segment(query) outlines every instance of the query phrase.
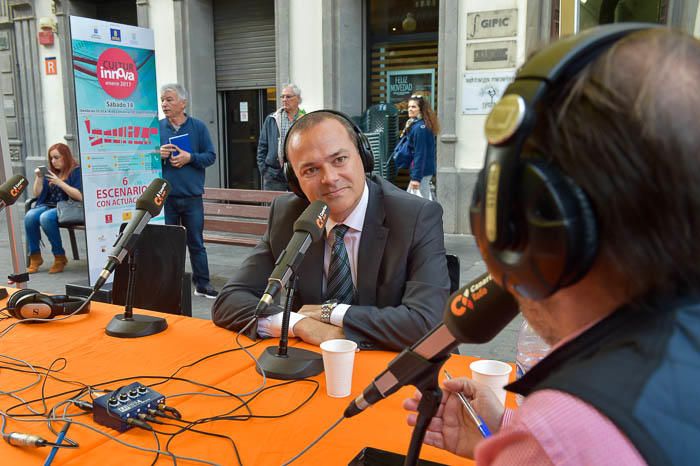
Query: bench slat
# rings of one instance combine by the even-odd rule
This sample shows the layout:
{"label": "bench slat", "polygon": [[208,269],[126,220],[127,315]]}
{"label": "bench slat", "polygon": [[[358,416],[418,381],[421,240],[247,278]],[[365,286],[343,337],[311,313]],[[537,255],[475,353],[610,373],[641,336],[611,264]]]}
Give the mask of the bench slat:
{"label": "bench slat", "polygon": [[239,189],[213,188],[205,188],[205,192],[202,198],[206,201],[216,200],[238,202],[263,203],[270,203],[277,197],[286,193],[279,191],[266,191]]}
{"label": "bench slat", "polygon": [[266,223],[258,223],[234,220],[216,219],[210,219],[205,217],[204,226],[204,230],[237,233],[242,233],[262,236],[266,229]]}
{"label": "bench slat", "polygon": [[241,217],[242,217],[266,220],[269,214],[270,208],[266,206],[215,203],[205,202],[204,205],[204,212],[205,216]]}
{"label": "bench slat", "polygon": [[254,246],[258,243],[259,239],[257,238],[233,237],[227,237],[212,235],[204,235],[204,241],[210,243],[230,245],[249,246]]}

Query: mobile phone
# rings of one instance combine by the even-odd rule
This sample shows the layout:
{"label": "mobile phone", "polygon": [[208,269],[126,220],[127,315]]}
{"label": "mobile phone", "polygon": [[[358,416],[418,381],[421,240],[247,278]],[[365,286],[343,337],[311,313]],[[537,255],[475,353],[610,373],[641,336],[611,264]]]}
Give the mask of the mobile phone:
{"label": "mobile phone", "polygon": [[49,171],[47,167],[43,165],[37,167],[40,171],[43,177],[47,176],[47,175]]}
{"label": "mobile phone", "polygon": [[[365,447],[360,451],[356,457],[352,459],[348,466],[404,466],[405,456],[397,453],[370,447]],[[418,459],[418,466],[446,466],[446,465],[428,460]]]}

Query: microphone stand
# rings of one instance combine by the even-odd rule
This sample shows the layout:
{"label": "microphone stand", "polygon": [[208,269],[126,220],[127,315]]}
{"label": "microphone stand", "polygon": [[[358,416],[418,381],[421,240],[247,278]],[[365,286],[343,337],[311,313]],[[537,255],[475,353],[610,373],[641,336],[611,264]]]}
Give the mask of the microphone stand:
{"label": "microphone stand", "polygon": [[431,420],[438,411],[442,397],[442,391],[439,386],[438,378],[440,369],[446,360],[442,360],[432,363],[430,369],[422,374],[420,379],[414,385],[422,392],[422,398],[418,405],[418,414],[409,445],[409,448],[404,462],[404,466],[416,466],[418,463],[423,440]]}
{"label": "microphone stand", "polygon": [[146,336],[162,332],[168,327],[167,321],[163,318],[144,315],[133,315],[133,300],[135,285],[137,258],[137,253],[138,249],[134,248],[128,255],[129,272],[124,311],[123,315],[115,315],[106,328],[106,334],[114,337],[123,338],[134,338]]}
{"label": "microphone stand", "polygon": [[286,304],[284,308],[279,345],[267,347],[261,355],[256,370],[261,374],[261,367],[266,377],[283,380],[293,380],[307,378],[318,374],[324,371],[322,356],[316,352],[294,347],[288,347],[288,335],[290,315],[292,311],[295,293],[297,286],[297,275],[295,274],[289,281],[290,285],[287,290]]}

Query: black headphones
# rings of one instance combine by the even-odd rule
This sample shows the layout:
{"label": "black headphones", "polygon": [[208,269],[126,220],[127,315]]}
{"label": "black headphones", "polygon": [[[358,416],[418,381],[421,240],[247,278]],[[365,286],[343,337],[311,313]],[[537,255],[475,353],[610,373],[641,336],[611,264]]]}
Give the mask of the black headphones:
{"label": "black headphones", "polygon": [[[76,311],[86,300],[78,298],[74,298],[64,295],[49,296],[32,289],[23,289],[16,292],[10,296],[7,302],[7,310],[11,316],[21,320],[34,318],[43,319],[52,319],[59,316],[69,315]],[[89,302],[78,314],[84,314],[89,312],[90,308]]]}
{"label": "black headphones", "polygon": [[618,23],[590,29],[581,34],[559,40],[536,54],[525,63],[487,118],[485,131],[488,142],[484,165],[474,190],[470,210],[471,228],[490,273],[507,289],[532,299],[542,299],[567,286],[574,284],[588,272],[598,251],[598,229],[594,211],[586,194],[574,181],[548,162],[543,154],[533,153],[522,154],[524,144],[531,135],[538,120],[537,111],[540,105],[616,42],[632,33],[659,26],[639,23]]}
{"label": "black headphones", "polygon": [[287,151],[287,145],[289,138],[298,122],[309,115],[322,112],[339,116],[353,128],[355,135],[355,143],[362,161],[365,173],[372,173],[374,166],[374,159],[369,141],[360,128],[346,115],[340,112],[333,110],[317,110],[319,111],[309,112],[295,121],[287,132],[282,149],[283,151],[283,166],[288,185],[291,191],[303,199],[307,199],[306,195],[302,191],[297,178],[288,160]]}

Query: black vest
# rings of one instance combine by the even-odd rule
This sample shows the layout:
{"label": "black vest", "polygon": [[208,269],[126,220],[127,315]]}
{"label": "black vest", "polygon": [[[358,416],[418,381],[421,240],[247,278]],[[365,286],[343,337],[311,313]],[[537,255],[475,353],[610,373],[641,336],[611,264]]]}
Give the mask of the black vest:
{"label": "black vest", "polygon": [[520,379],[505,388],[510,391],[524,395],[543,389],[554,389],[568,393],[591,405],[608,418],[623,432],[650,465],[700,465],[700,299],[648,299],[644,305],[625,305],[578,337],[555,350]]}

